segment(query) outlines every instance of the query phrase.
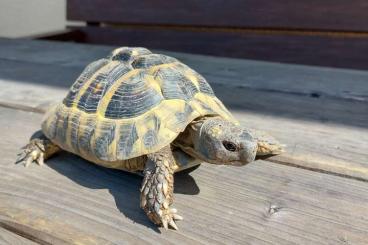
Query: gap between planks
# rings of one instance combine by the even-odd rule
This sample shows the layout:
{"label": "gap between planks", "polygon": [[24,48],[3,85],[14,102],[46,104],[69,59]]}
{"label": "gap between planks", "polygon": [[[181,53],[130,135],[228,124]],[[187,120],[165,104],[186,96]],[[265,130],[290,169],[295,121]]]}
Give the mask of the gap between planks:
{"label": "gap between planks", "polygon": [[0,123],[4,130],[4,151],[0,171],[4,173],[0,178],[0,208],[3,218],[39,230],[42,234],[68,241],[70,237],[79,239],[89,237],[108,240],[115,244],[123,244],[122,240],[145,242],[176,243],[191,244],[201,242],[211,244],[238,243],[277,244],[340,244],[349,242],[353,244],[365,244],[367,220],[362,214],[366,213],[367,185],[361,182],[270,163],[266,161],[258,161],[241,168],[209,165],[201,167],[188,180],[188,175],[176,176],[176,206],[185,216],[185,222],[180,223],[180,231],[160,234],[149,230],[145,225],[149,225],[144,214],[139,208],[139,187],[141,179],[136,176],[90,164],[70,154],[61,154],[48,162],[44,169],[34,165],[26,170],[21,166],[13,165],[16,148],[20,147],[27,140],[27,136],[39,127],[40,114],[8,109],[0,109],[3,119]]}
{"label": "gap between planks", "polygon": [[279,159],[269,158],[268,157],[267,161],[274,163],[292,167],[298,168],[315,172],[327,174],[332,175],[339,177],[357,180],[360,181],[367,182],[368,184],[368,180],[360,177],[354,176],[349,175],[331,171],[320,169],[315,167],[311,167],[295,164],[290,161],[287,160],[289,160],[288,158],[284,158],[279,156]]}
{"label": "gap between planks", "polygon": [[[50,239],[49,237],[45,238],[45,234],[23,225],[14,222],[2,220],[0,218],[0,227],[8,232],[17,236],[18,236],[23,239],[19,241],[19,244],[34,244],[47,245],[51,245],[55,244],[56,241],[58,245],[67,245],[67,243],[55,238]],[[47,241],[52,239],[52,242]]]}
{"label": "gap between planks", "polygon": [[[368,108],[365,83],[368,73],[364,71],[299,66],[244,60],[165,52],[180,59],[202,73],[211,84],[220,99],[244,124],[256,129],[265,130],[287,145],[287,153],[273,157],[271,161],[291,162],[302,167],[321,169],[325,171],[361,178],[368,179],[367,156],[368,132],[366,128],[368,118],[365,112]],[[0,40],[2,50],[0,59],[2,75],[1,84],[4,107],[27,111],[43,110],[51,103],[62,99],[73,81],[87,63],[110,52],[113,47],[23,40]]]}
{"label": "gap between planks", "polygon": [[[344,178],[352,179],[365,182],[368,182],[368,180],[357,176],[353,176],[336,172],[321,169],[297,164],[293,163],[293,159],[290,159],[281,155],[276,156],[278,157],[264,157],[266,158],[263,158],[272,163],[298,168],[315,172],[327,174],[336,176]],[[28,112],[31,112],[41,114],[45,114],[46,110],[42,108],[37,108],[29,106],[13,103],[0,102],[0,107]],[[0,225],[1,227],[1,222]]]}
{"label": "gap between planks", "polygon": [[34,241],[28,239],[24,236],[19,234],[18,232],[14,232],[3,225],[2,224],[0,220],[0,244],[5,245],[33,245],[40,244],[44,245],[41,243],[37,243]]}

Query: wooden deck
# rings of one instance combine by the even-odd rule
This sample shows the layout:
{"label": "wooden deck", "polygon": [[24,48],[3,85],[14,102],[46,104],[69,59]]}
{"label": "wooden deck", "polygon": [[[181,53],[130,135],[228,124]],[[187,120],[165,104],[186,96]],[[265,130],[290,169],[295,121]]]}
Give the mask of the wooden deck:
{"label": "wooden deck", "polygon": [[178,224],[180,231],[167,231],[153,227],[139,207],[139,197],[140,177],[120,171],[99,167],[70,154],[63,153],[49,160],[44,168],[35,165],[28,168],[14,164],[16,152],[40,126],[43,111],[51,103],[62,99],[67,90],[86,64],[109,53],[113,47],[24,40],[0,39],[0,127],[1,131],[0,188],[0,244],[225,244],[368,244],[368,71],[313,67],[165,52],[180,59],[200,72],[208,79],[217,94],[244,125],[268,131],[287,145],[287,153],[264,160],[258,160],[244,167],[228,167],[205,164],[190,174],[179,174],[175,176],[175,206],[186,219]]}

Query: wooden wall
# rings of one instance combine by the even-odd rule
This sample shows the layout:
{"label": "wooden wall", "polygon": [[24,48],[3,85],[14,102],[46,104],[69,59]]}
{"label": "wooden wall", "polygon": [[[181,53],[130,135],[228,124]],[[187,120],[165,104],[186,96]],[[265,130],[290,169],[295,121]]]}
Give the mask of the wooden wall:
{"label": "wooden wall", "polygon": [[118,45],[143,46],[151,48],[233,57],[315,65],[364,69],[368,68],[367,56],[368,50],[368,0],[311,0],[307,1],[297,0],[213,0],[209,1],[201,0],[172,1],[154,0],[142,0],[138,1],[128,0],[67,0],[67,16],[68,20],[85,21],[88,25],[74,32],[79,35],[78,40],[85,42]]}

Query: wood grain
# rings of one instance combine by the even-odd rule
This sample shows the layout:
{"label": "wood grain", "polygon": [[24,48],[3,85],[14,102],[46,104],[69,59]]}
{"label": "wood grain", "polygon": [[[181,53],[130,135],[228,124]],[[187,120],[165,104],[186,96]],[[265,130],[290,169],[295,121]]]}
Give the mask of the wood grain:
{"label": "wood grain", "polygon": [[[263,62],[251,60],[212,57],[208,56],[165,51],[155,51],[175,57],[204,75],[210,83],[229,85],[273,93],[290,94],[305,96],[329,97],[360,101],[368,101],[368,89],[366,85],[368,78],[368,72],[361,70],[326,68],[298,65],[292,65],[269,62]],[[24,81],[36,84],[68,88],[86,65],[95,60],[107,56],[116,46],[103,46],[41,41],[0,39],[0,60],[2,80],[17,81]],[[58,69],[65,69],[65,70],[58,72]]]}
{"label": "wood grain", "polygon": [[203,1],[205,0],[174,1],[166,2],[168,1],[158,0],[153,3],[147,0],[136,1],[120,0],[67,0],[67,12],[69,20],[77,20],[95,22],[104,22],[161,25],[177,25],[231,27],[277,28],[313,29],[338,30],[367,31],[368,18],[366,14],[368,10],[368,6],[364,0],[359,0],[347,1],[341,0],[307,1],[277,0],[273,1],[261,0],[231,0]]}
{"label": "wood grain", "polygon": [[266,161],[256,161],[244,167],[234,167],[203,165],[190,175],[177,175],[175,189],[175,205],[185,217],[178,232],[158,230],[148,222],[144,214],[139,207],[139,189],[141,178],[137,176],[96,166],[64,152],[50,160],[46,166],[40,167],[35,165],[28,168],[14,164],[16,150],[24,144],[33,132],[38,129],[42,115],[7,109],[0,109],[0,128],[3,133],[1,142],[2,156],[0,160],[0,222],[10,224],[15,228],[54,244],[73,243],[93,244],[152,243],[170,244],[175,243],[227,244],[231,243],[244,244],[296,244],[365,244],[367,238],[368,219],[364,214],[368,212],[368,187],[365,182],[357,181],[271,163]]}
{"label": "wood grain", "polygon": [[[368,106],[365,102],[340,101],[336,99],[306,97],[295,95],[290,95],[252,91],[247,89],[213,84],[214,91],[218,91],[217,95],[242,123],[244,126],[255,128],[269,132],[287,146],[285,154],[271,158],[270,160],[323,171],[327,171],[360,179],[368,180],[368,168],[367,164],[368,154],[367,148],[368,136],[368,131],[366,127],[368,120],[366,111]],[[0,80],[0,86],[5,93],[0,93],[0,105],[28,111],[44,111],[52,100],[61,100],[66,93],[66,89],[50,89],[30,84],[24,85],[16,83],[5,83]],[[18,92],[16,97],[7,88]],[[55,94],[51,98],[50,94]]]}
{"label": "wood grain", "polygon": [[[246,126],[261,129],[271,133],[287,145],[287,152],[270,160],[320,171],[325,171],[360,179],[368,180],[367,164],[368,154],[368,134],[367,130],[368,120],[367,86],[368,72],[289,65],[222,58],[218,59],[211,57],[174,53],[168,53],[177,57],[203,74],[210,82],[217,95]],[[112,48],[104,47],[51,43],[53,42],[21,41],[10,42],[0,39],[0,47],[3,47],[0,53],[0,105],[8,107],[15,107],[22,110],[43,111],[54,101],[61,101],[75,77],[79,75],[84,65],[97,58],[105,56]]]}
{"label": "wood grain", "polygon": [[38,243],[33,242],[18,235],[5,229],[0,227],[0,244],[5,245],[35,245]]}

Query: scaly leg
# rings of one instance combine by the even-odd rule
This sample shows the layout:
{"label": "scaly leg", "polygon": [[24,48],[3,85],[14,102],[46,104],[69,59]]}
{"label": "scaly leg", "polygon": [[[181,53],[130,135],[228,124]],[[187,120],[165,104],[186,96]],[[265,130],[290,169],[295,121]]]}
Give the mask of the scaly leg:
{"label": "scaly leg", "polygon": [[30,165],[30,164],[34,162],[38,164],[39,165],[43,165],[45,160],[47,159],[56,153],[61,150],[58,146],[54,144],[48,139],[43,135],[40,136],[40,137],[32,139],[30,141],[27,145],[23,147],[19,153],[18,152],[16,163],[23,163],[26,167]]}
{"label": "scaly leg", "polygon": [[169,224],[173,229],[178,229],[174,220],[180,220],[184,219],[180,215],[176,214],[176,209],[169,206],[173,203],[173,185],[174,181],[173,176],[174,171],[177,167],[170,146],[168,146],[155,153],[147,155],[147,162],[144,171],[144,178],[141,190],[141,200],[140,207],[144,210],[151,221],[158,225],[162,225],[167,230]]}

